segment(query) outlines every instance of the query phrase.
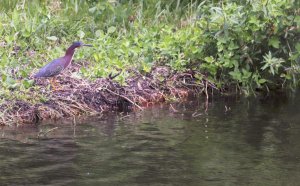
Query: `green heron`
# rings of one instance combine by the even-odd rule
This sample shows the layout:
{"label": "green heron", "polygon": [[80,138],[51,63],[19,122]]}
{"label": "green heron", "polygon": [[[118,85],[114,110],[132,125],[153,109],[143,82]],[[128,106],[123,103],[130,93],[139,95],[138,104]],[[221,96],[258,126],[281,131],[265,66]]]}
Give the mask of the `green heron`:
{"label": "green heron", "polygon": [[67,50],[64,56],[57,59],[55,59],[48,64],[41,68],[38,73],[34,75],[34,78],[47,77],[52,77],[54,78],[50,80],[52,86],[55,90],[55,85],[54,87],[52,83],[54,79],[54,83],[55,81],[55,76],[57,76],[59,74],[70,65],[71,62],[76,48],[78,48],[82,46],[87,46],[91,47],[93,45],[85,44],[81,43],[83,42],[73,42],[73,43]]}

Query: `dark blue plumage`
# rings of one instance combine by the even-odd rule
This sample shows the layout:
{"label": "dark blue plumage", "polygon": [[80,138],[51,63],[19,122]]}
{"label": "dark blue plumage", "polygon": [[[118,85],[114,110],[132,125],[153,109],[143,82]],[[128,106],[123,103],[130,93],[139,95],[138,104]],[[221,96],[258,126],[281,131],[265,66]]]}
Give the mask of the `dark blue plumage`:
{"label": "dark blue plumage", "polygon": [[52,61],[52,62],[46,65],[42,68],[40,69],[38,73],[34,75],[35,78],[44,77],[52,77],[58,75],[61,71],[65,69],[63,64],[66,63],[64,58],[59,58]]}

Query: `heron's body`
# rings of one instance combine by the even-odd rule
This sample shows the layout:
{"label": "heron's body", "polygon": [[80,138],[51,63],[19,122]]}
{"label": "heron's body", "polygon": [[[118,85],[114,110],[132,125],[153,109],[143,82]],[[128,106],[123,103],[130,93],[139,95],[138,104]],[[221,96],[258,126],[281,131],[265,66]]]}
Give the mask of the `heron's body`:
{"label": "heron's body", "polygon": [[38,73],[34,75],[34,78],[49,77],[54,77],[58,75],[59,74],[70,65],[76,48],[83,46],[92,46],[90,45],[84,44],[81,42],[74,42],[67,50],[65,54],[65,56],[55,59],[40,69]]}
{"label": "heron's body", "polygon": [[62,58],[59,58],[54,60],[50,63],[46,65],[41,69],[40,69],[38,73],[34,75],[35,78],[46,77],[52,77],[57,75],[66,68],[61,62],[63,61],[65,64],[65,60],[63,56]]}

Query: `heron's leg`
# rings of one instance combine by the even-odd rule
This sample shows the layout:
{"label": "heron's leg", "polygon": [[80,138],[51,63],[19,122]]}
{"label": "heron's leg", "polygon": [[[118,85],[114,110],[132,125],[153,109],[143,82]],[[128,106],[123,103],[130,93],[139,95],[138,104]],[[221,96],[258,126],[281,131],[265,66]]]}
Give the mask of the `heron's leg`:
{"label": "heron's leg", "polygon": [[53,77],[53,81],[52,88],[53,86],[53,91],[57,91],[62,89],[62,86],[58,84],[56,80],[56,76]]}
{"label": "heron's leg", "polygon": [[55,81],[55,77],[51,77],[50,80],[51,87],[54,92],[56,89]]}

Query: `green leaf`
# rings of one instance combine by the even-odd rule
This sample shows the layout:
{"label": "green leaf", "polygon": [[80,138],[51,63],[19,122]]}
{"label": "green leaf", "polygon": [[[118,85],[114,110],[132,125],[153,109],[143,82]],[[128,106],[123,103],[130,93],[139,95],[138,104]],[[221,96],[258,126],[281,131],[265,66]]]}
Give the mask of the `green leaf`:
{"label": "green leaf", "polygon": [[299,27],[300,25],[300,15],[296,16],[294,20]]}
{"label": "green leaf", "polygon": [[47,39],[53,41],[57,41],[59,39],[55,36],[50,36],[48,37],[47,38]]}
{"label": "green leaf", "polygon": [[116,31],[116,27],[112,26],[108,28],[107,33],[109,33],[110,34],[115,32]]}
{"label": "green leaf", "polygon": [[259,79],[258,83],[261,84],[265,83],[266,82],[268,81],[265,79]]}
{"label": "green leaf", "polygon": [[214,62],[214,58],[211,56],[207,57],[205,57],[204,60],[209,63],[210,63]]}
{"label": "green leaf", "polygon": [[97,9],[96,5],[95,7],[89,8],[89,10],[87,10],[91,13],[94,13]]}
{"label": "green leaf", "polygon": [[97,30],[95,33],[96,37],[98,38],[102,36],[103,35],[103,31],[101,30]]}
{"label": "green leaf", "polygon": [[239,48],[239,46],[232,41],[231,41],[228,47],[229,50],[234,50]]}
{"label": "green leaf", "polygon": [[22,36],[26,38],[30,37],[31,36],[31,32],[27,30],[23,30],[22,32]]}
{"label": "green leaf", "polygon": [[297,43],[295,47],[298,52],[300,52],[300,43]]}
{"label": "green leaf", "polygon": [[147,63],[143,64],[143,71],[147,72],[148,74],[151,70],[151,65]]}
{"label": "green leaf", "polygon": [[269,64],[267,62],[262,68],[261,66],[261,70],[265,70],[268,66],[269,68]]}
{"label": "green leaf", "polygon": [[85,34],[82,30],[80,30],[77,32],[77,36],[81,39],[84,38]]}
{"label": "green leaf", "polygon": [[2,82],[5,82],[7,78],[7,75],[3,74],[2,75]]}
{"label": "green leaf", "polygon": [[273,37],[269,40],[269,43],[268,44],[273,47],[278,49],[279,47],[280,41],[277,39],[279,38]]}
{"label": "green leaf", "polygon": [[275,73],[273,66],[270,66],[270,71],[272,74],[273,76]]}
{"label": "green leaf", "polygon": [[239,70],[235,70],[228,73],[232,76],[233,79],[238,81],[241,82],[242,80],[242,75]]}
{"label": "green leaf", "polygon": [[34,81],[35,80],[24,80],[23,83],[24,87],[27,89],[31,87],[33,85]]}

